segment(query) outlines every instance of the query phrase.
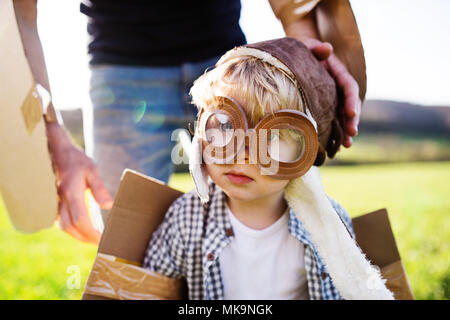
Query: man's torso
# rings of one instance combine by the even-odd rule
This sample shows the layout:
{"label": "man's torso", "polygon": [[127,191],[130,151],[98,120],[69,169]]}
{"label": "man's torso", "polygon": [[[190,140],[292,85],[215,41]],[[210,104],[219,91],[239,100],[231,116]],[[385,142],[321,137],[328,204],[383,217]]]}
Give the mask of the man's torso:
{"label": "man's torso", "polygon": [[231,48],[245,43],[245,37],[239,25],[240,9],[240,0],[208,0],[186,1],[155,1],[137,0],[121,1],[99,0],[90,0],[80,5],[80,10],[89,17],[88,31],[92,38],[88,49],[92,57],[91,64],[104,64],[158,66],[168,66],[179,65],[185,62],[195,62],[221,55]]}

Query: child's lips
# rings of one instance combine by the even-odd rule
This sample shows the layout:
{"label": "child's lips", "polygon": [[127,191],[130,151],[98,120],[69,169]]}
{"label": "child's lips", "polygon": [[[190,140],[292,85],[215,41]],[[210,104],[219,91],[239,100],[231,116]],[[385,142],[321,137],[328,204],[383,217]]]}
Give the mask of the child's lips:
{"label": "child's lips", "polygon": [[254,181],[253,179],[242,173],[232,171],[227,173],[226,174],[227,178],[233,183],[238,184],[246,184],[251,182]]}

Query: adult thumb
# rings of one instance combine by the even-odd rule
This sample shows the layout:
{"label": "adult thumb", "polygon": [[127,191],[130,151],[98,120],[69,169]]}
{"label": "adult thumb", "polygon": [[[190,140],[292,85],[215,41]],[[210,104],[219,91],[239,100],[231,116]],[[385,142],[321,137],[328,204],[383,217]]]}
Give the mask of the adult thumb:
{"label": "adult thumb", "polygon": [[93,196],[102,209],[111,209],[113,204],[113,199],[111,195],[105,186],[96,168],[92,168],[94,169],[89,170],[87,176],[87,183],[91,191]]}

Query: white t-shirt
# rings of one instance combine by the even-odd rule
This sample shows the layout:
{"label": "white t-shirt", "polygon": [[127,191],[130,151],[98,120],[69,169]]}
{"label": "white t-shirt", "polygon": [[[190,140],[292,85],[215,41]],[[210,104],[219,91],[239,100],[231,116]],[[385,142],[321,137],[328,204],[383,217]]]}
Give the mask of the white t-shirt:
{"label": "white t-shirt", "polygon": [[288,209],[273,225],[261,230],[256,230],[248,227],[238,220],[231,211],[227,208],[235,238],[223,250],[219,257],[225,299],[284,299],[288,300],[299,299],[308,299],[306,272],[304,264],[304,248],[302,243],[289,233],[288,227],[289,215]]}

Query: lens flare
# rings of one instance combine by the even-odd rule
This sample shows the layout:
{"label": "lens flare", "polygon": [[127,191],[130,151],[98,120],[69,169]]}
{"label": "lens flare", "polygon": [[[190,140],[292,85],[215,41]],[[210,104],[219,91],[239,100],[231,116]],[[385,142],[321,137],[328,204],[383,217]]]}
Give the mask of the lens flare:
{"label": "lens flare", "polygon": [[134,104],[133,119],[134,123],[137,123],[141,121],[145,113],[147,108],[147,104],[145,100],[141,100]]}

